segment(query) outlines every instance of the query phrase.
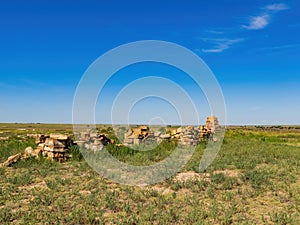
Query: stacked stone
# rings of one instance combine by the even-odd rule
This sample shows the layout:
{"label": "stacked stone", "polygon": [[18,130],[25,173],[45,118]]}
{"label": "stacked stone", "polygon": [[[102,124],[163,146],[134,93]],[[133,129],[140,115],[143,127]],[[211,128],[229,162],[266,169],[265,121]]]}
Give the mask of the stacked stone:
{"label": "stacked stone", "polygon": [[186,126],[188,127],[183,127],[180,129],[181,133],[179,134],[177,134],[177,136],[179,135],[179,144],[183,146],[196,146],[198,144],[199,134],[199,129],[196,127],[190,126]]}
{"label": "stacked stone", "polygon": [[155,131],[154,133],[153,131],[153,138],[156,143],[159,143],[163,141],[163,140],[170,139],[171,137],[171,135],[169,134],[167,134],[163,132],[159,131]]}
{"label": "stacked stone", "polygon": [[80,147],[84,147],[86,149],[91,150],[95,152],[100,151],[102,150],[104,146],[110,143],[113,143],[113,141],[104,134],[99,133],[95,132],[82,132],[80,135],[80,140],[76,141],[76,142]]}
{"label": "stacked stone", "polygon": [[149,128],[146,126],[141,126],[137,128],[132,128],[127,131],[124,136],[124,142],[123,142],[125,146],[137,146],[142,144],[144,145],[159,144],[161,141],[171,139],[178,139],[180,144],[184,146],[186,146],[197,145],[199,137],[199,129],[196,127],[189,126],[185,127],[173,128],[169,128],[166,133],[159,131],[149,132]]}
{"label": "stacked stone", "polygon": [[146,145],[150,146],[152,145],[156,145],[160,143],[164,140],[170,139],[171,137],[171,135],[169,134],[164,133],[166,132],[156,131],[152,131],[154,132],[150,132],[148,136],[144,139],[141,141]]}
{"label": "stacked stone", "polygon": [[214,132],[219,128],[219,123],[217,117],[213,116],[208,116],[210,117],[207,117],[206,123],[206,127],[209,131]]}
{"label": "stacked stone", "polygon": [[163,136],[168,136],[169,134],[170,138],[174,138],[179,139],[182,135],[182,129],[183,131],[182,127],[178,127],[180,128],[169,128],[167,132],[168,133]]}
{"label": "stacked stone", "polygon": [[48,158],[54,160],[61,162],[65,162],[67,159],[71,157],[69,153],[69,148],[73,143],[72,139],[67,135],[59,134],[52,134],[48,135],[37,135],[36,140],[36,142],[38,145],[35,151],[36,156],[37,155],[41,152],[43,156]]}
{"label": "stacked stone", "polygon": [[143,141],[144,140],[150,137],[150,133],[148,132],[149,130],[147,126],[139,126],[141,127],[133,128],[129,129],[126,133],[125,132],[123,144],[126,146],[130,146],[134,145],[135,146],[140,145]]}
{"label": "stacked stone", "polygon": [[171,135],[169,134],[165,134],[159,131],[151,132],[150,131],[149,127],[145,126],[138,126],[140,127],[131,128],[125,133],[124,138],[123,144],[126,146],[132,146],[147,145],[147,146],[155,144],[160,143],[162,140],[171,138]]}
{"label": "stacked stone", "polygon": [[212,116],[207,117],[207,118],[205,126],[200,126],[199,129],[200,131],[199,138],[200,142],[202,140],[214,140],[214,133],[219,131],[220,129],[219,121],[218,121],[217,117],[213,116]]}

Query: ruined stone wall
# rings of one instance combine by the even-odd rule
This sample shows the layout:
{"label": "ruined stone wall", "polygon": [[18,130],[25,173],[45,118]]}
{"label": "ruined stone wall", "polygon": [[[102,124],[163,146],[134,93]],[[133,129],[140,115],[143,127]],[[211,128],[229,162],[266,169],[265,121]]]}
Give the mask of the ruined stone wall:
{"label": "ruined stone wall", "polygon": [[148,127],[144,126],[133,128],[132,128],[127,131],[124,136],[124,145],[129,147],[134,146],[136,146],[142,144],[148,145],[156,143],[158,144],[164,140],[174,139],[178,140],[178,143],[184,146],[186,146],[197,145],[197,144],[199,140],[199,128],[197,127],[190,126],[175,128],[170,128],[163,130],[155,130],[155,128],[152,132]]}

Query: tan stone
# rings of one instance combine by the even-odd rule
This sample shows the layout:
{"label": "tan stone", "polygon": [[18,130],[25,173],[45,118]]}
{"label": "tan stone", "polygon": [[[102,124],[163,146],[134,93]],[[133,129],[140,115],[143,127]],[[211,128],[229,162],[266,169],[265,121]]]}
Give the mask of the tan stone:
{"label": "tan stone", "polygon": [[45,144],[43,143],[39,143],[37,147],[39,149],[43,150],[45,146]]}
{"label": "tan stone", "polygon": [[60,134],[50,134],[50,138],[60,140],[65,140],[69,139],[69,136],[68,135]]}
{"label": "tan stone", "polygon": [[14,163],[18,161],[22,156],[22,155],[23,154],[19,153],[17,154],[16,154],[12,156],[9,157],[4,163],[0,164],[0,167],[9,166]]}
{"label": "tan stone", "polygon": [[176,132],[178,133],[176,134],[178,134],[182,133],[182,127],[179,127]]}
{"label": "tan stone", "polygon": [[54,139],[50,138],[46,138],[45,142],[45,146],[49,147],[50,146],[54,146]]}
{"label": "tan stone", "polygon": [[37,134],[36,137],[36,141],[35,139],[36,144],[40,143],[44,143],[47,137],[48,139],[49,137],[49,135]]}
{"label": "tan stone", "polygon": [[46,156],[53,159],[54,157],[54,153],[52,152],[48,152],[47,151]]}
{"label": "tan stone", "polygon": [[149,136],[149,131],[148,133],[149,128],[146,126],[138,126],[140,127],[132,128],[131,129],[131,130],[133,134],[134,138],[144,139],[145,137]]}
{"label": "tan stone", "polygon": [[37,148],[36,150],[35,148],[35,153],[36,157],[39,157],[39,155],[43,150],[44,149]]}
{"label": "tan stone", "polygon": [[170,138],[172,136],[169,134],[164,134],[160,136],[161,138],[166,139]]}
{"label": "tan stone", "polygon": [[140,139],[133,139],[133,144],[135,145],[139,145],[140,143]]}
{"label": "tan stone", "polygon": [[161,134],[161,132],[157,131],[158,132],[154,132],[154,136],[157,137],[159,137]]}
{"label": "tan stone", "polygon": [[24,156],[27,157],[31,157],[36,156],[34,149],[31,147],[26,147],[24,151]]}

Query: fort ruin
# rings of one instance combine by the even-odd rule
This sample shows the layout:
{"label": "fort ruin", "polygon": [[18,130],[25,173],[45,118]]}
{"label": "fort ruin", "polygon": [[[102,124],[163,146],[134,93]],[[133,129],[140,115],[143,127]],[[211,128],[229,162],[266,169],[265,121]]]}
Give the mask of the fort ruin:
{"label": "fort ruin", "polygon": [[218,118],[214,116],[208,116],[204,126],[197,126],[165,127],[158,127],[155,129],[150,129],[150,127],[143,125],[128,128],[124,133],[123,127],[119,127],[119,130],[115,130],[116,133],[124,134],[119,141],[123,144],[117,144],[113,138],[109,138],[108,134],[104,132],[101,133],[99,130],[86,131],[76,135],[76,140],[75,142],[71,136],[63,134],[51,134],[47,135],[43,134],[39,134],[35,135],[37,147],[34,149],[30,147],[25,148],[24,153],[19,153],[8,158],[9,159],[0,165],[1,166],[8,166],[20,159],[24,158],[35,157],[37,158],[41,155],[46,158],[60,162],[64,162],[71,158],[70,147],[76,145],[80,147],[94,152],[101,151],[103,147],[109,144],[113,144],[119,146],[124,146],[132,148],[135,147],[149,145],[157,145],[165,140],[175,140],[180,145],[184,147],[195,146],[200,142],[205,140],[212,141],[216,141],[214,134],[220,130]]}

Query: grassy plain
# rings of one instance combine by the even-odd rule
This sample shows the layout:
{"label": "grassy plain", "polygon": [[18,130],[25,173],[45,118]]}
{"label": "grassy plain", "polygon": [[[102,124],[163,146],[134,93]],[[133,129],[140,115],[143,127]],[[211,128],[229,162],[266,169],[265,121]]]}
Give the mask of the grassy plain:
{"label": "grassy plain", "polygon": [[[30,159],[16,163],[10,167],[0,168],[0,224],[116,224],[300,224],[300,127],[231,127],[227,129],[223,145],[217,157],[205,173],[198,173],[198,166],[206,143],[199,144],[194,155],[187,165],[175,176],[161,183],[149,186],[127,186],[114,183],[97,174],[84,160],[73,160],[62,164],[44,159]],[[34,148],[34,140],[25,134],[32,133],[57,132],[71,132],[71,125],[19,124],[0,124],[0,164],[10,155],[21,151],[30,144]],[[117,149],[111,146],[110,152],[123,161],[132,163],[143,161],[149,164],[160,160],[170,153],[174,143],[166,142],[162,147],[151,153],[141,153],[122,147]]]}

